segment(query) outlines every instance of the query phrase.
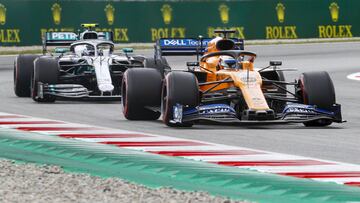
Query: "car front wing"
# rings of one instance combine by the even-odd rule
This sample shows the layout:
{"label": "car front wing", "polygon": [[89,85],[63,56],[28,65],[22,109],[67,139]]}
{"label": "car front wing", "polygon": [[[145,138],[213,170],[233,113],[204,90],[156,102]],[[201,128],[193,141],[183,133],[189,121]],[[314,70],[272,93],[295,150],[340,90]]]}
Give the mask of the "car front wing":
{"label": "car front wing", "polygon": [[319,120],[321,119],[328,120],[339,123],[346,122],[342,120],[341,111],[341,105],[337,104],[334,104],[331,110],[326,110],[318,108],[313,105],[307,105],[301,104],[291,103],[287,104],[282,113],[278,115],[272,119],[267,118],[255,119],[241,119],[234,109],[231,106],[224,104],[201,105],[197,107],[193,108],[177,104],[173,107],[173,119],[169,122],[176,123],[181,123],[201,121],[208,121],[222,123],[233,123],[256,124],[271,124],[294,123],[301,123]]}

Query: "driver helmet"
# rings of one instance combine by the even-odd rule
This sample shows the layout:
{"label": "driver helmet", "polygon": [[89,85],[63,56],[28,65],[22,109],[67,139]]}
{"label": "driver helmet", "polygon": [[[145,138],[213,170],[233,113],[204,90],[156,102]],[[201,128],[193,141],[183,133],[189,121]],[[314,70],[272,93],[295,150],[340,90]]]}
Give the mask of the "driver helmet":
{"label": "driver helmet", "polygon": [[236,64],[236,59],[232,58],[234,57],[228,56],[220,56],[220,60],[219,62],[220,66],[224,69],[230,69],[235,68]]}

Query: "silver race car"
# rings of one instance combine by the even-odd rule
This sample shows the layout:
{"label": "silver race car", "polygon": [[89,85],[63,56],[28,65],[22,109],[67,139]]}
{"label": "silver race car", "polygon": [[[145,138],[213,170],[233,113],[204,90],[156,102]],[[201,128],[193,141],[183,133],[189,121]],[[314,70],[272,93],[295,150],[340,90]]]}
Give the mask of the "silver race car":
{"label": "silver race car", "polygon": [[[92,28],[96,27],[96,24],[82,24],[85,29],[82,33],[60,32],[50,32],[45,34],[43,41],[43,55],[18,55],[14,64],[14,90],[16,95],[20,97],[30,97],[37,102],[54,102],[57,98],[66,99],[93,99],[120,100],[121,96],[121,83],[124,71],[129,68],[144,67],[145,58],[141,56],[133,56],[128,54],[132,52],[132,48],[125,48],[121,54],[114,54],[114,45],[111,32],[95,32]],[[47,46],[57,46],[52,53],[47,50]]]}

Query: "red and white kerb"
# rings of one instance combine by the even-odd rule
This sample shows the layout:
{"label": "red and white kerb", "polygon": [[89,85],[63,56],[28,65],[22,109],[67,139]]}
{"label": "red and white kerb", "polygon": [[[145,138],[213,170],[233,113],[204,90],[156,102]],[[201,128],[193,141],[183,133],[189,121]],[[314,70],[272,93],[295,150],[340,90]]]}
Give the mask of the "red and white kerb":
{"label": "red and white kerb", "polygon": [[228,166],[256,170],[260,172],[276,174],[301,178],[308,178],[316,181],[331,182],[353,186],[360,186],[360,165],[350,164],[312,158],[258,150],[248,148],[231,146],[193,140],[176,138],[172,137],[116,129],[112,129],[87,125],[71,123],[27,116],[4,113],[0,113],[0,128],[8,128],[32,132],[49,135],[54,135],[65,138],[97,143],[114,145],[119,147],[143,151],[150,153],[168,156],[181,157],[188,159]]}

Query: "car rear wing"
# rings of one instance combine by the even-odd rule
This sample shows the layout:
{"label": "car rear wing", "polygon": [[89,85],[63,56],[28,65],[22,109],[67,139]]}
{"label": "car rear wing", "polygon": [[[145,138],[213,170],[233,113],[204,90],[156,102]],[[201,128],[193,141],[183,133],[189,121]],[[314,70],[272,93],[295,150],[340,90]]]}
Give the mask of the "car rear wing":
{"label": "car rear wing", "polygon": [[78,36],[76,33],[70,32],[46,32],[44,36],[44,41],[43,43],[47,46],[68,46],[75,41],[78,40]]}
{"label": "car rear wing", "polygon": [[113,32],[101,32],[89,31],[85,31],[85,32],[78,34],[77,34],[73,32],[46,32],[44,36],[43,37],[43,53],[45,53],[48,46],[70,46],[73,42],[84,39],[99,39],[104,40],[113,41]]}
{"label": "car rear wing", "polygon": [[[165,56],[171,56],[192,55],[201,55],[205,53],[208,43],[213,39],[211,38],[202,38],[198,39],[192,38],[162,38],[158,40],[157,41],[155,47],[155,53],[158,57]],[[243,39],[231,38],[235,43],[238,49],[243,50],[244,48],[244,41]]]}
{"label": "car rear wing", "polygon": [[45,53],[48,46],[69,46],[74,42],[78,40],[78,36],[76,33],[70,32],[46,32],[44,36],[43,37],[43,53]]}

